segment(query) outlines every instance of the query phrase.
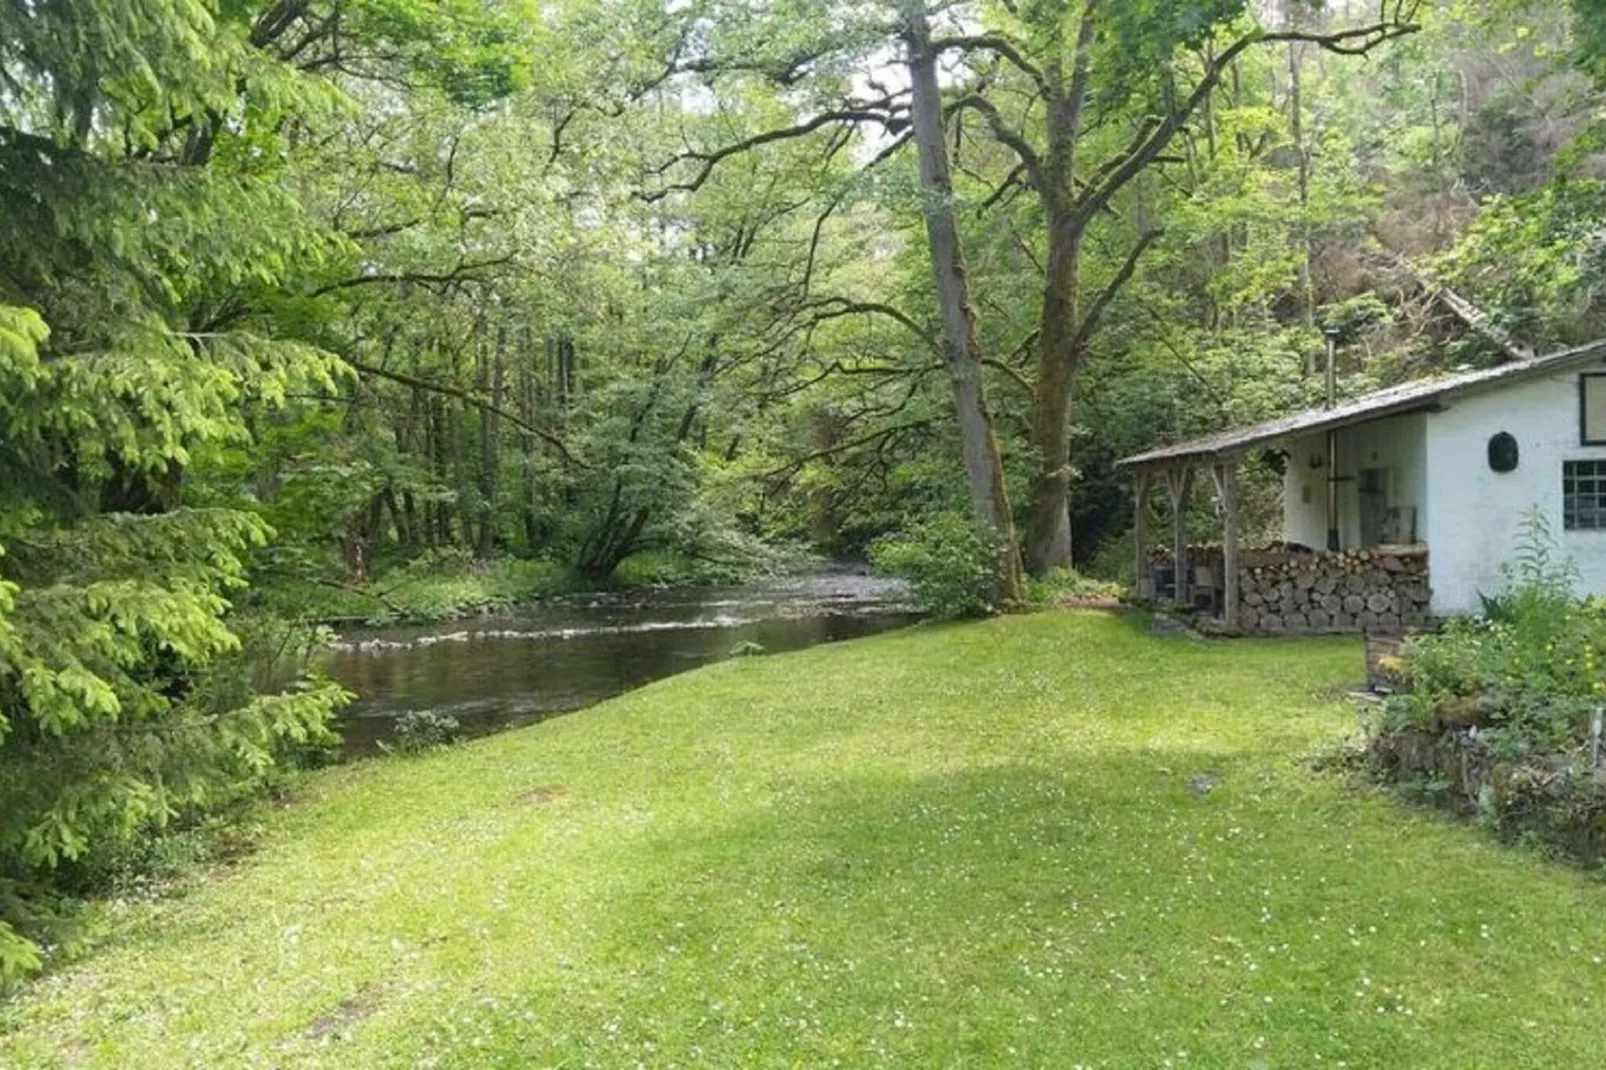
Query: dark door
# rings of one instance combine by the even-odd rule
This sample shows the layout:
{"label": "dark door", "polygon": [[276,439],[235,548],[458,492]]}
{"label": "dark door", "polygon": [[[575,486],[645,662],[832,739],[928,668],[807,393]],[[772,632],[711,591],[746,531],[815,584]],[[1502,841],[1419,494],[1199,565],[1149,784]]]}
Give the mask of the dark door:
{"label": "dark door", "polygon": [[1359,514],[1361,545],[1364,549],[1382,544],[1388,521],[1388,470],[1376,468],[1360,470],[1358,474]]}

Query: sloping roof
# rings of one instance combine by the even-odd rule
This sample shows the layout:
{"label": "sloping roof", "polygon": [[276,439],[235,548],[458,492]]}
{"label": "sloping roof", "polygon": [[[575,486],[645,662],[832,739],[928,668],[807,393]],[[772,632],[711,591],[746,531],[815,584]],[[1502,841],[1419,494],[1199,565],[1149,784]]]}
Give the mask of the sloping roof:
{"label": "sloping roof", "polygon": [[1602,340],[1528,360],[1508,363],[1489,368],[1409,382],[1343,401],[1333,408],[1312,409],[1245,428],[1221,432],[1132,455],[1117,462],[1118,468],[1138,468],[1185,461],[1205,462],[1241,454],[1253,448],[1285,438],[1321,433],[1394,415],[1436,407],[1452,396],[1606,359],[1606,340]]}

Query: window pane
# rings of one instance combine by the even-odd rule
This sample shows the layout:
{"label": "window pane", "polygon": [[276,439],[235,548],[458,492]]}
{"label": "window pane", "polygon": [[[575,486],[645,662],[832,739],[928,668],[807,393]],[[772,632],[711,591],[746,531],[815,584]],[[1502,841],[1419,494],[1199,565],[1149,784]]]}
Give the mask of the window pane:
{"label": "window pane", "polygon": [[[1593,460],[1580,460],[1563,462],[1563,525],[1565,530],[1606,530],[1606,462]],[[1606,417],[1606,376],[1600,376],[1599,394],[1602,404],[1602,414]],[[1606,435],[1606,420],[1601,429]]]}
{"label": "window pane", "polygon": [[1598,374],[1581,375],[1582,409],[1583,424],[1581,438],[1585,443],[1595,443],[1606,442],[1606,377]]}

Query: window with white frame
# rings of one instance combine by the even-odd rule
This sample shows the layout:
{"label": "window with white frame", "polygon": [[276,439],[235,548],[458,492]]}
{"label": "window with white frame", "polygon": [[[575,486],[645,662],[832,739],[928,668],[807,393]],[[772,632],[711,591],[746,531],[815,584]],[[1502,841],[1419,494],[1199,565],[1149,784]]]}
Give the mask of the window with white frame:
{"label": "window with white frame", "polygon": [[1606,530],[1606,460],[1570,460],[1563,463],[1563,525],[1566,530]]}

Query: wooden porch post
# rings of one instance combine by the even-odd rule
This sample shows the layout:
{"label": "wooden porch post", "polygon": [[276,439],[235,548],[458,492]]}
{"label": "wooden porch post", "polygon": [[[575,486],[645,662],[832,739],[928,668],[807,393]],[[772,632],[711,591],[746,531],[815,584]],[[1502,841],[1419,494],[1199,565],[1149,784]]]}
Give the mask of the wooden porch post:
{"label": "wooden porch post", "polygon": [[1223,511],[1223,568],[1224,574],[1223,621],[1228,631],[1236,631],[1239,626],[1239,519],[1237,505],[1237,459],[1232,458],[1215,465],[1215,474]]}
{"label": "wooden porch post", "polygon": [[1193,469],[1184,463],[1167,471],[1166,478],[1173,509],[1173,563],[1175,572],[1174,595],[1177,602],[1185,606],[1192,606],[1191,580],[1188,562],[1188,548],[1185,521],[1185,506],[1193,484]]}
{"label": "wooden porch post", "polygon": [[1155,599],[1152,563],[1149,549],[1150,535],[1149,528],[1152,475],[1148,470],[1140,470],[1136,475],[1135,498],[1135,518],[1134,529],[1136,558],[1135,589],[1139,602],[1152,603]]}

